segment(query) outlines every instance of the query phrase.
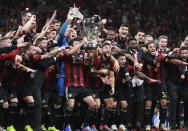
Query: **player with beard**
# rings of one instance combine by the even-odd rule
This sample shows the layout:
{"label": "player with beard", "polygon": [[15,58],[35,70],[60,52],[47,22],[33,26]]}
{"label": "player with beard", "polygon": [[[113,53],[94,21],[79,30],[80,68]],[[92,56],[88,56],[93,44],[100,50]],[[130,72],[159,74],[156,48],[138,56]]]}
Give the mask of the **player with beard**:
{"label": "player with beard", "polygon": [[[23,98],[25,102],[26,100],[26,109],[24,114],[25,122],[25,130],[32,131],[31,125],[35,130],[35,128],[40,130],[41,122],[41,96],[41,88],[43,84],[45,78],[44,69],[50,65],[55,62],[55,59],[49,60],[47,62],[43,59],[51,58],[61,51],[62,48],[58,48],[58,49],[44,55],[36,55],[36,47],[32,45],[28,45],[25,49],[25,51],[22,55],[17,55],[15,59],[15,64],[18,69],[19,70],[26,71],[24,72],[19,71],[16,76],[14,80],[18,87],[18,91],[22,99]],[[30,74],[26,72],[28,72],[35,72],[37,73],[32,73]],[[26,78],[19,81],[21,77]]]}
{"label": "player with beard", "polygon": [[66,75],[65,80],[66,90],[67,102],[64,109],[65,121],[65,131],[70,131],[71,129],[70,125],[71,125],[72,120],[71,120],[74,107],[75,103],[75,99],[78,99],[78,97],[88,104],[88,108],[85,117],[84,115],[84,120],[82,128],[83,131],[90,130],[89,124],[93,118],[93,114],[95,110],[96,104],[93,98],[92,98],[90,89],[88,87],[88,79],[87,74],[88,76],[88,71],[89,67],[83,64],[84,60],[83,57],[84,59],[85,52],[80,52],[80,48],[87,43],[87,39],[85,38],[84,37],[81,43],[79,39],[73,39],[73,40],[69,42],[69,45],[73,47],[69,50],[64,52],[64,58],[63,58],[65,65],[65,71]]}
{"label": "player with beard", "polygon": [[[7,109],[1,111],[1,114],[5,115],[6,115],[6,120],[7,130],[9,131],[13,131],[15,130],[14,126],[15,122],[14,124],[15,113],[17,108],[18,102],[18,98],[16,89],[13,85],[12,87],[12,79],[14,78],[15,74],[15,72],[14,61],[17,54],[20,50],[20,47],[26,46],[25,45],[24,40],[24,36],[15,41],[17,45],[15,45],[16,48],[11,48],[13,47],[10,39],[8,38],[2,38],[0,41],[0,49],[4,48],[4,50],[2,50],[2,54],[0,54],[0,76],[0,86],[2,86],[1,90],[5,89],[4,90],[5,92],[3,93],[2,91],[4,102],[3,107],[7,107]],[[8,107],[4,105],[10,105]],[[2,118],[0,121],[3,122]],[[3,115],[0,115],[0,116],[1,117]],[[10,51],[13,50],[12,52]],[[18,46],[19,48],[17,48]],[[9,101],[9,104],[8,103]],[[7,112],[4,112],[5,111]]]}
{"label": "player with beard", "polygon": [[[74,17],[73,17],[71,13],[68,13],[66,21],[65,21],[60,30],[58,34],[57,41],[57,42],[60,47],[67,46],[69,41],[75,38],[77,38],[77,32],[72,28],[68,28],[69,25]],[[64,96],[65,88],[65,71],[64,64],[63,60],[60,64],[59,75],[59,77],[57,81],[57,87],[59,90],[59,96],[62,96],[60,97]]]}
{"label": "player with beard", "polygon": [[[180,89],[179,89],[180,94],[178,94],[182,97],[184,104],[184,129],[182,130],[188,130],[188,91],[187,87],[188,81],[188,67],[184,65],[180,65],[179,67],[178,65],[178,73],[177,78],[178,76],[177,82]],[[188,48],[186,47],[181,47],[180,50],[180,60],[185,61],[183,62],[188,62]]]}
{"label": "player with beard", "polygon": [[92,88],[93,92],[93,95],[97,104],[96,108],[99,109],[101,104],[101,99],[105,101],[104,102],[106,106],[104,110],[102,115],[102,119],[100,129],[103,130],[111,130],[107,125],[115,108],[115,106],[113,100],[114,88],[115,84],[114,75],[114,70],[113,72],[114,65],[112,60],[111,62],[111,42],[107,40],[104,40],[102,44],[101,50],[102,50],[101,54],[96,58],[94,60],[94,66],[91,71],[92,74],[98,77],[93,77],[91,82],[91,86],[95,88]]}

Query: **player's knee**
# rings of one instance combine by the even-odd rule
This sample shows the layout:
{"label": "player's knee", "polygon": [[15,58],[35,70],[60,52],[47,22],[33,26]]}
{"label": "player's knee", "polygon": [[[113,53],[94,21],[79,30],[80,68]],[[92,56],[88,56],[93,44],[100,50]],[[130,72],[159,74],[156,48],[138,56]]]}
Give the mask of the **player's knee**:
{"label": "player's knee", "polygon": [[113,102],[113,108],[116,108],[117,106],[117,102]]}
{"label": "player's knee", "polygon": [[128,105],[127,102],[121,102],[121,108],[126,109],[127,109]]}
{"label": "player's knee", "polygon": [[10,99],[10,102],[17,103],[18,103],[18,98],[14,98]]}
{"label": "player's knee", "polygon": [[74,108],[74,102],[69,102],[68,105],[68,106],[72,111]]}
{"label": "player's knee", "polygon": [[109,108],[113,109],[114,107],[114,103],[113,102],[110,102],[106,103],[106,106]]}
{"label": "player's knee", "polygon": [[146,107],[151,107],[152,105],[152,101],[146,101]]}
{"label": "player's knee", "polygon": [[6,103],[3,103],[3,108],[6,109],[9,107],[9,103],[8,102],[4,102]]}

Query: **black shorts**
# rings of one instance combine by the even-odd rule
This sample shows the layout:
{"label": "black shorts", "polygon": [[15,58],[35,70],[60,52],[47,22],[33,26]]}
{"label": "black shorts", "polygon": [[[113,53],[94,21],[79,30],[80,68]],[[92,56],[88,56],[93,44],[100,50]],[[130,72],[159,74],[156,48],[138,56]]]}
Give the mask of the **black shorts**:
{"label": "black shorts", "polygon": [[6,91],[8,95],[9,99],[17,98],[18,97],[17,93],[16,86],[15,86],[11,84],[10,84],[8,85],[7,86]]}
{"label": "black shorts", "polygon": [[131,91],[130,87],[117,87],[115,91],[115,98],[119,101],[129,101],[131,98]]}
{"label": "black shorts", "polygon": [[16,88],[18,91],[18,95],[21,99],[22,98],[29,96],[32,96],[32,92],[30,87],[26,86],[22,85],[24,86],[19,85],[21,86],[18,85]]}
{"label": "black shorts", "polygon": [[87,97],[87,96],[91,96],[91,89],[90,89],[86,87],[77,87],[69,86],[71,87],[66,87],[66,98],[69,99],[75,99],[77,97],[78,98],[82,98],[80,99]]}
{"label": "black shorts", "polygon": [[98,98],[102,99],[113,98],[113,96],[111,96],[109,92],[110,92],[111,88],[112,87],[107,86],[105,87],[100,87],[92,88],[92,95],[94,99],[100,99]]}
{"label": "black shorts", "polygon": [[8,96],[4,88],[2,87],[0,87],[0,100],[3,100],[4,102],[8,102]]}
{"label": "black shorts", "polygon": [[145,88],[145,92],[146,100],[150,100],[150,101],[154,100],[167,99],[167,94],[166,87],[164,83],[160,84],[155,83],[153,84],[147,84]]}
{"label": "black shorts", "polygon": [[59,94],[57,90],[56,89],[52,89],[44,88],[42,94],[43,92],[42,98],[43,104],[52,105],[56,104],[60,104],[59,99]]}

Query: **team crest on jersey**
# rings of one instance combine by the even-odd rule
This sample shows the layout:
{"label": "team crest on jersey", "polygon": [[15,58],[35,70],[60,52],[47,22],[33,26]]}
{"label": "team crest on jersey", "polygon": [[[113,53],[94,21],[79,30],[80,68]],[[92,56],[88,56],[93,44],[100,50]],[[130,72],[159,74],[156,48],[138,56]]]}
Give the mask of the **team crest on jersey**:
{"label": "team crest on jersey", "polygon": [[30,75],[30,78],[34,78],[35,76],[34,72],[33,74],[32,72]]}
{"label": "team crest on jersey", "polygon": [[126,82],[126,80],[124,79],[122,79],[122,83],[125,84]]}
{"label": "team crest on jersey", "polygon": [[152,69],[152,66],[148,64],[147,65],[147,69]]}

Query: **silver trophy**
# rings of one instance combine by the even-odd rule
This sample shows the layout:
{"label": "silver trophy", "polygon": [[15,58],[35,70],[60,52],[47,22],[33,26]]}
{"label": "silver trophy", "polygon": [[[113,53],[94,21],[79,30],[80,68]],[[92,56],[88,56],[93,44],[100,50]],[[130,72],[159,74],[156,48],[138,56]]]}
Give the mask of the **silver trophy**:
{"label": "silver trophy", "polygon": [[96,47],[98,43],[99,34],[100,30],[101,22],[101,17],[99,15],[95,15],[90,18],[85,18],[84,20],[78,19],[76,23],[77,23],[77,27],[79,28],[80,32],[83,37],[87,37],[88,38],[88,42],[86,46],[87,47]]}

